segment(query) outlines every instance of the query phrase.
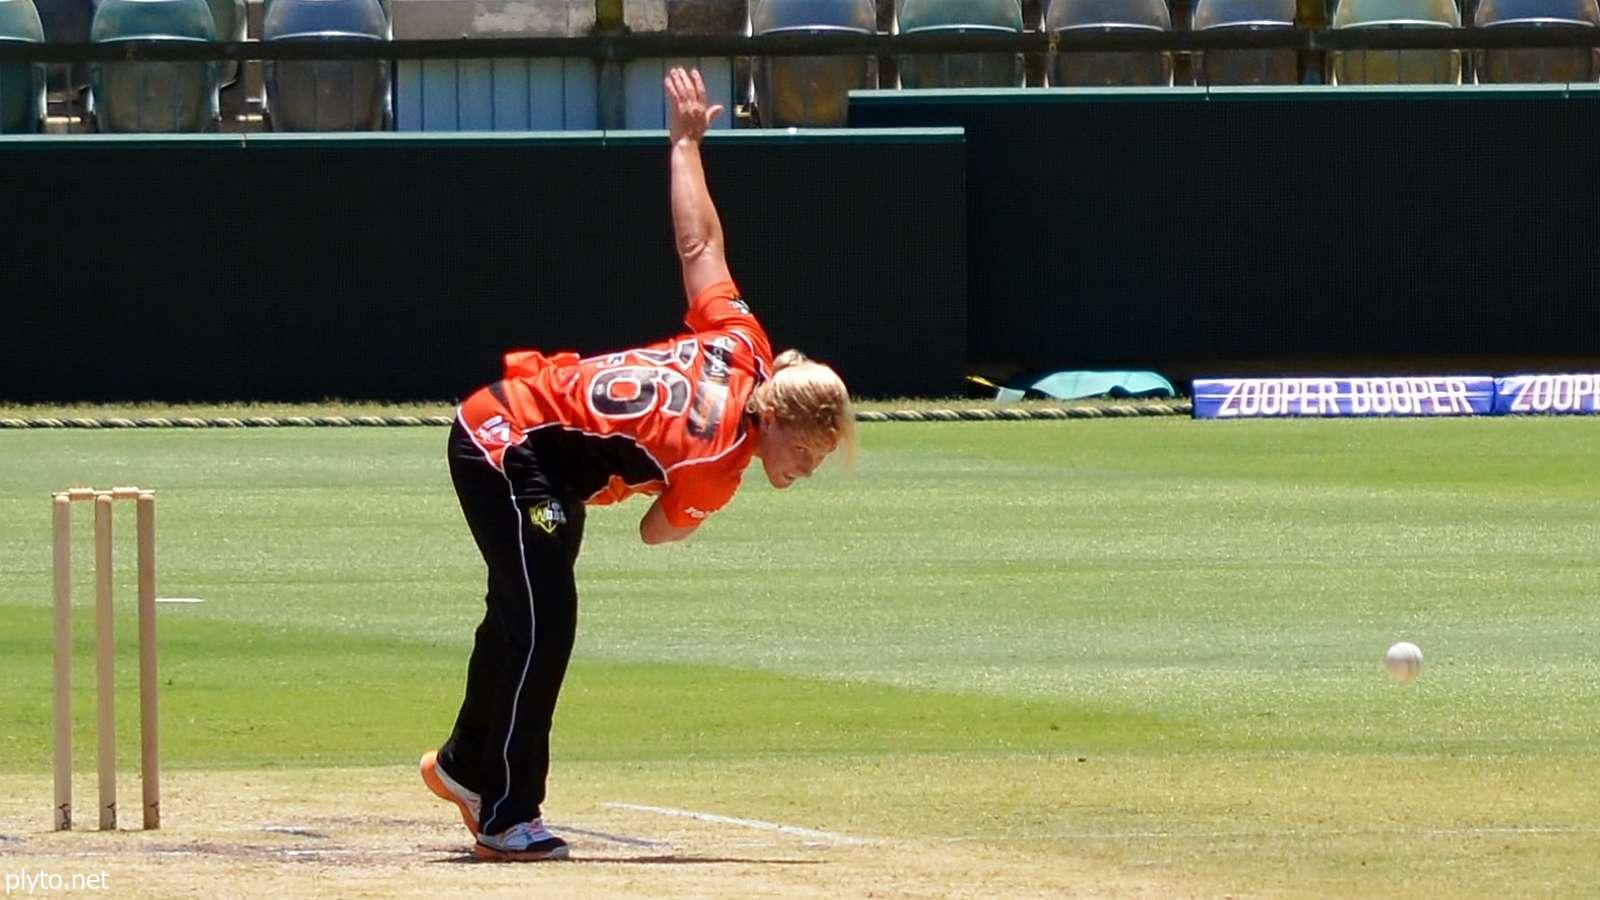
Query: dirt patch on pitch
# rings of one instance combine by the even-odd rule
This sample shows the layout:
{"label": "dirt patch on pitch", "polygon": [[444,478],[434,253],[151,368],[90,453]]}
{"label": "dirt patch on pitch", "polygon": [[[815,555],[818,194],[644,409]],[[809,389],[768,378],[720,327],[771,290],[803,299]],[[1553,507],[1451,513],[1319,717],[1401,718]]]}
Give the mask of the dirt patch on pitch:
{"label": "dirt patch on pitch", "polygon": [[[226,897],[247,896],[432,897],[462,894],[579,897],[875,897],[1174,896],[1189,890],[1126,878],[1057,854],[1030,854],[972,843],[918,842],[914,837],[846,834],[782,823],[695,814],[690,810],[619,808],[611,797],[564,798],[562,814],[551,823],[573,843],[569,862],[515,865],[475,863],[470,838],[449,807],[428,797],[409,768],[267,772],[174,772],[164,784],[162,831],[51,833],[48,777],[0,776],[0,879],[21,872],[72,879],[102,874],[110,895],[120,897]],[[77,821],[94,826],[93,785],[80,782]],[[123,815],[137,825],[137,808],[130,806]],[[136,796],[137,786],[125,786],[125,797]]]}

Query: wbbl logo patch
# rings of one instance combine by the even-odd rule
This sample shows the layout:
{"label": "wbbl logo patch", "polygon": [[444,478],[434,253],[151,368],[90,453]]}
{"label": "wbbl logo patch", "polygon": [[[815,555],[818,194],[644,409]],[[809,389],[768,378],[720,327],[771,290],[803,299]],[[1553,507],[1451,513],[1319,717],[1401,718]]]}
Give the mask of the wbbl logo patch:
{"label": "wbbl logo patch", "polygon": [[547,534],[553,534],[558,526],[566,523],[566,517],[559,501],[544,501],[529,508],[529,518],[530,524],[541,529]]}

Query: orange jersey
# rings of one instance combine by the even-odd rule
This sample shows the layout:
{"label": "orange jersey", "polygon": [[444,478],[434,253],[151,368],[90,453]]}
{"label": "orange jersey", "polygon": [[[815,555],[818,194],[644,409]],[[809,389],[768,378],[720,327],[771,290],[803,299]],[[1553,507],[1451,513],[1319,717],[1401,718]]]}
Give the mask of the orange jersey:
{"label": "orange jersey", "polygon": [[570,352],[547,356],[531,350],[506,354],[504,379],[475,392],[457,413],[491,464],[503,470],[505,449],[528,441],[547,477],[587,503],[610,504],[636,493],[661,495],[665,515],[672,525],[685,528],[721,508],[732,497],[755,450],[755,435],[746,428],[744,408],[753,389],[771,375],[773,360],[769,339],[732,282],[721,282],[702,291],[691,303],[685,319],[688,332],[655,344],[584,359]]}

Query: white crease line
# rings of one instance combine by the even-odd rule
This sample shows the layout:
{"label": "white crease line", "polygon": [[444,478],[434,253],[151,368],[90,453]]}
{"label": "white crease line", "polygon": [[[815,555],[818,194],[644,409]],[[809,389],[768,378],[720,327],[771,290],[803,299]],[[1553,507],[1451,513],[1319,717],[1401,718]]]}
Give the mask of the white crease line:
{"label": "white crease line", "polygon": [[303,826],[265,824],[256,829],[262,832],[292,836],[312,838],[324,840],[328,839],[328,835]]}
{"label": "white crease line", "polygon": [[651,813],[700,821],[782,833],[795,836],[849,845],[863,845],[875,843],[871,840],[830,832],[750,819],[731,817],[708,813],[652,806],[623,803],[606,803],[609,808]]}
{"label": "white crease line", "polygon": [[1214,831],[1210,832],[1186,831],[1070,832],[1062,832],[1034,835],[1013,835],[965,836],[946,838],[945,843],[1052,840],[1063,839],[1097,840],[1106,839],[1186,839],[1289,837],[1313,838],[1388,834],[1422,836],[1554,835],[1600,833],[1600,827],[1571,826],[1493,827],[1449,829],[1416,829],[1403,827],[1375,829],[1339,829],[1319,830],[1311,829]]}

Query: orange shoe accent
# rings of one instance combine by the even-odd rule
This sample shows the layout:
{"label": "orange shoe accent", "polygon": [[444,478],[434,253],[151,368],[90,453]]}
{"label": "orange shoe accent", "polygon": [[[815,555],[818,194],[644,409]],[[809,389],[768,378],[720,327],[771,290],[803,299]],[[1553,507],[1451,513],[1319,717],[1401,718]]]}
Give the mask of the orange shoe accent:
{"label": "orange shoe accent", "polygon": [[434,795],[453,804],[458,808],[463,822],[475,839],[479,832],[479,825],[469,805],[456,796],[442,781],[438,773],[437,750],[425,753],[419,762],[419,771],[425,784]]}
{"label": "orange shoe accent", "polygon": [[557,846],[540,850],[510,851],[499,850],[479,843],[474,846],[474,857],[481,862],[534,862],[564,860],[569,859],[569,848],[563,843]]}

